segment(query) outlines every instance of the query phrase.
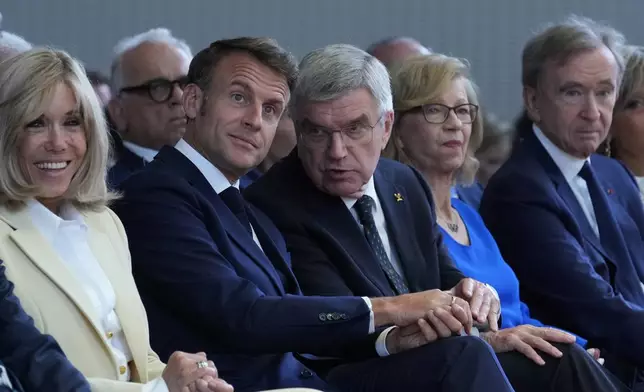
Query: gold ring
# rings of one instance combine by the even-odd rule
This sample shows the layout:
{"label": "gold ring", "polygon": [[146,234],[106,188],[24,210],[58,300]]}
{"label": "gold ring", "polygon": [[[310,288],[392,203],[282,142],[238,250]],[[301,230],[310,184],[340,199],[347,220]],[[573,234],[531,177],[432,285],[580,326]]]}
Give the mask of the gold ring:
{"label": "gold ring", "polygon": [[209,366],[207,361],[198,361],[197,364],[197,368],[199,369],[203,368],[207,368]]}

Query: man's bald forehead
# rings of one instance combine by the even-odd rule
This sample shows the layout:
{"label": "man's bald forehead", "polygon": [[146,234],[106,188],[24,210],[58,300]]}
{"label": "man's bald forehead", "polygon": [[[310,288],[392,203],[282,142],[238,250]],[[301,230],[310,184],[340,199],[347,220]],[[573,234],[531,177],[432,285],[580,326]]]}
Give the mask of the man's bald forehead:
{"label": "man's bald forehead", "polygon": [[410,37],[397,37],[384,40],[371,46],[368,51],[372,55],[377,58],[387,66],[391,65],[391,63],[403,60],[403,59],[414,55],[429,54],[432,52],[416,40]]}

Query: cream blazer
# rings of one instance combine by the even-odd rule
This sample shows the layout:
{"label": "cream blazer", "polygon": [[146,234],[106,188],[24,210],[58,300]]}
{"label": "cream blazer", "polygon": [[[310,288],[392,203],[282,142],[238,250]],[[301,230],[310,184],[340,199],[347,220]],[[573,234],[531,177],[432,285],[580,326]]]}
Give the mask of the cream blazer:
{"label": "cream blazer", "polygon": [[132,382],[118,381],[119,367],[102,330],[99,318],[88,297],[54,250],[31,222],[27,207],[16,211],[0,206],[0,257],[6,267],[7,277],[15,284],[15,292],[27,313],[31,315],[39,329],[55,338],[70,361],[90,382],[93,391],[117,392],[142,391],[142,384],[160,376],[165,366],[150,347],[147,316],[131,273],[131,260],[124,228],[116,215],[107,208],[100,212],[88,212],[82,213],[88,228],[89,245],[112,285],[116,294],[116,310],[133,357],[130,365]]}

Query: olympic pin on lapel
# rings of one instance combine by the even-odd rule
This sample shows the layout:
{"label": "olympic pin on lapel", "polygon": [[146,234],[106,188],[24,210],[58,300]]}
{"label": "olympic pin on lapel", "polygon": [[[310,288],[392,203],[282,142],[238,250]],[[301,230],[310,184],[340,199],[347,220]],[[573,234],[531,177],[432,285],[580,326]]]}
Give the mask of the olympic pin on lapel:
{"label": "olympic pin on lapel", "polygon": [[403,201],[403,198],[401,194],[399,193],[394,193],[394,196],[397,202],[399,202]]}

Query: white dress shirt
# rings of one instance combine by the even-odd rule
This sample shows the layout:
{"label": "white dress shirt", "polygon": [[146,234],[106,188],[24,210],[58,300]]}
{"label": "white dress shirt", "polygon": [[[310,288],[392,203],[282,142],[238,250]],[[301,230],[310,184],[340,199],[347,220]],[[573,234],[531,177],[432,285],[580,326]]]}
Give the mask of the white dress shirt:
{"label": "white dress shirt", "polygon": [[644,204],[644,177],[635,177],[637,183],[639,188],[640,194],[640,196]]}
{"label": "white dress shirt", "polygon": [[[131,373],[128,364],[133,358],[119,320],[118,316],[115,311],[116,297],[113,287],[92,251],[88,241],[88,228],[81,214],[70,204],[65,205],[61,208],[60,217],[55,214],[35,200],[29,200],[28,205],[29,213],[33,224],[53,248],[61,260],[76,279],[88,296],[101,323],[101,328],[109,344],[117,364],[120,381],[130,381]],[[144,385],[144,392],[168,392],[167,386],[162,378],[158,378]]]}
{"label": "white dress shirt", "polygon": [[545,136],[543,132],[534,124],[533,129],[536,136],[560,170],[573,192],[585,215],[592,229],[599,239],[599,231],[594,209],[587,185],[584,179],[578,175],[586,161],[590,164],[590,158],[583,159],[575,157],[563,151]]}
{"label": "white dress shirt", "polygon": [[128,141],[123,141],[123,146],[136,155],[140,157],[148,163],[152,162],[159,151],[138,145]]}
{"label": "white dress shirt", "polygon": [[[213,189],[218,194],[222,192],[231,186],[239,189],[239,180],[232,183],[225,177],[221,171],[205,158],[189,144],[181,138],[174,147],[193,163],[206,179]],[[387,356],[389,354],[386,348],[386,338],[389,332],[393,328],[388,328],[381,333],[376,343],[376,350],[380,356]],[[369,333],[375,332],[375,325],[371,302],[369,298],[362,297],[370,310],[370,318]],[[256,244],[263,250],[259,241],[251,224],[253,234],[253,238]]]}

